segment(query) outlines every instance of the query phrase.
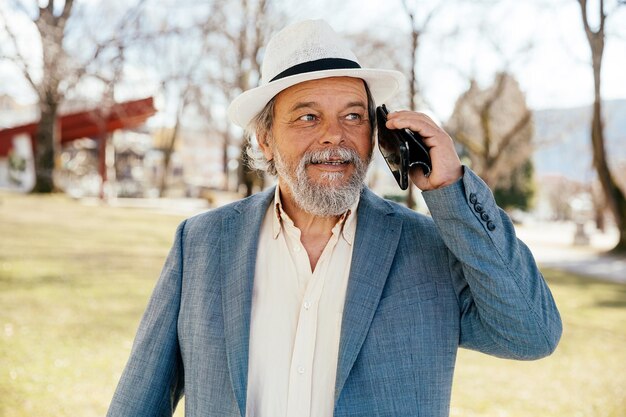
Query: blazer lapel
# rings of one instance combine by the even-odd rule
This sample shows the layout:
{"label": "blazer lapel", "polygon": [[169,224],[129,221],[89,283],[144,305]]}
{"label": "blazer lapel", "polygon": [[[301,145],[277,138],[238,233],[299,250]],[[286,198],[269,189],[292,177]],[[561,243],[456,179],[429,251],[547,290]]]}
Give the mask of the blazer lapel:
{"label": "blazer lapel", "polygon": [[230,212],[224,216],[222,224],[221,267],[223,272],[222,287],[222,302],[227,360],[233,390],[240,410],[241,416],[245,416],[246,406],[251,301],[259,233],[262,221],[274,192],[274,188],[236,204]]}
{"label": "blazer lapel", "polygon": [[387,202],[373,195],[371,191],[364,189],[357,213],[358,219],[350,273],[342,322],[335,391],[335,402],[336,402],[364,341],[380,299],[381,294],[394,258],[402,226],[402,219],[392,215],[392,209]]}

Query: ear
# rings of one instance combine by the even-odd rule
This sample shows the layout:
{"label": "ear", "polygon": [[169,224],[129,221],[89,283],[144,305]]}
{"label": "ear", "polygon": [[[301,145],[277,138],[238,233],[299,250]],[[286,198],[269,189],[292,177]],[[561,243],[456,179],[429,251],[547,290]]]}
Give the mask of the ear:
{"label": "ear", "polygon": [[269,161],[273,159],[273,152],[271,147],[269,143],[269,137],[270,135],[266,133],[257,132],[256,135],[257,142],[260,148],[265,156],[265,158]]}

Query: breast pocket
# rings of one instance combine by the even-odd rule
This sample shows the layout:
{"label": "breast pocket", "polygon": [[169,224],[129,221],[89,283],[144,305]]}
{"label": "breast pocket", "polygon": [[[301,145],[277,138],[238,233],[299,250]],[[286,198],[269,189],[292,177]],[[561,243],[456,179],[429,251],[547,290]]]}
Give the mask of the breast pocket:
{"label": "breast pocket", "polygon": [[405,289],[391,294],[381,299],[378,306],[377,313],[382,313],[393,310],[398,308],[410,306],[410,305],[433,299],[437,297],[437,289],[435,283],[431,282],[423,282]]}

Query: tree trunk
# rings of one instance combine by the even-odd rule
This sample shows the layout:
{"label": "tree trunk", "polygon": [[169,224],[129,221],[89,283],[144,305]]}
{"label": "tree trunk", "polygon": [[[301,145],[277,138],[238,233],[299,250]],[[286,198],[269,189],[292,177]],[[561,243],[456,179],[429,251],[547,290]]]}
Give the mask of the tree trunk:
{"label": "tree trunk", "polygon": [[55,165],[55,160],[57,141],[57,115],[58,103],[48,94],[40,107],[40,120],[35,135],[35,184],[32,190],[33,193],[50,193],[54,191],[54,185],[53,176]]}
{"label": "tree trunk", "polygon": [[45,6],[38,6],[39,14],[34,20],[41,41],[43,66],[42,80],[39,84],[34,82],[27,70],[28,65],[24,64],[24,72],[27,79],[39,96],[40,120],[35,136],[35,183],[32,193],[51,193],[54,189],[54,181],[53,177],[60,138],[58,138],[57,123],[57,111],[63,96],[59,93],[60,81],[64,71],[63,66],[65,62],[66,54],[63,48],[64,31],[69,17],[72,11],[74,0],[65,0],[60,13],[54,0],[49,0]]}
{"label": "tree trunk", "polygon": [[159,191],[159,197],[162,198],[164,197],[168,187],[168,182],[169,176],[168,176],[172,153],[173,153],[179,130],[180,124],[180,116],[177,116],[176,122],[170,137],[165,146],[163,150],[164,157],[163,162],[163,173],[160,184]]}
{"label": "tree trunk", "polygon": [[624,194],[615,181],[612,176],[606,158],[606,153],[604,143],[604,132],[602,118],[600,97],[598,93],[594,101],[591,132],[593,152],[593,161],[609,207],[614,217],[619,233],[619,239],[618,244],[614,250],[621,252],[626,252],[626,199]]}
{"label": "tree trunk", "polygon": [[605,43],[604,22],[605,18],[603,1],[600,5],[600,27],[597,32],[592,31],[588,26],[586,2],[582,1],[581,5],[586,32],[591,51],[594,82],[594,99],[591,132],[593,155],[593,162],[608,205],[613,215],[619,234],[619,239],[614,251],[621,252],[626,252],[626,197],[613,178],[608,165],[604,143],[604,129],[602,117],[601,82],[601,74],[603,54]]}

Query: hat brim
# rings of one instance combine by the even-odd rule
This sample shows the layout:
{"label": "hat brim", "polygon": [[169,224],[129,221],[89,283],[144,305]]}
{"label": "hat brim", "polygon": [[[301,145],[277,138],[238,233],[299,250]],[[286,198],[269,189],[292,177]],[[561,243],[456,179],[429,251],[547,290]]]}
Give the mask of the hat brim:
{"label": "hat brim", "polygon": [[233,100],[228,109],[228,116],[231,122],[241,127],[245,128],[250,122],[265,106],[272,98],[282,91],[292,86],[306,81],[334,77],[351,77],[363,79],[367,84],[376,103],[381,103],[393,97],[405,80],[404,74],[394,70],[358,68],[356,69],[336,69],[302,73],[280,79],[258,87],[245,91]]}

